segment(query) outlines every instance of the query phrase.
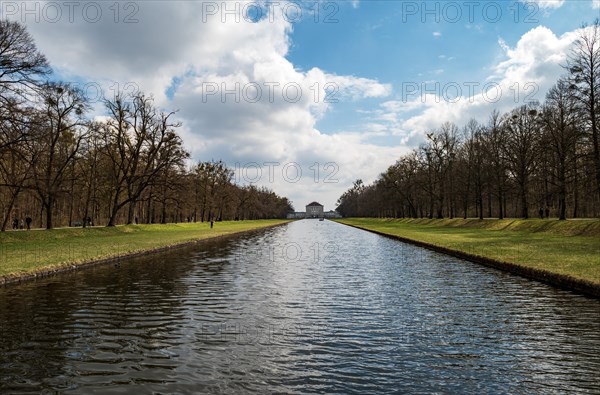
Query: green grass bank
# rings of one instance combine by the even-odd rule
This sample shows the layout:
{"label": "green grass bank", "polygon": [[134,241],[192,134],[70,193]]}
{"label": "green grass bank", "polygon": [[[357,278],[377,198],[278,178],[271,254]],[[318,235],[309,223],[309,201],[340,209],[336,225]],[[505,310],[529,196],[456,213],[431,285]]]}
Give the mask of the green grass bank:
{"label": "green grass bank", "polygon": [[0,233],[0,285],[42,277],[58,272],[72,270],[84,265],[111,261],[125,257],[145,254],[191,244],[212,238],[221,237],[279,225],[289,222],[285,220],[260,220],[256,221],[238,221],[216,222],[211,230],[210,223],[195,223],[139,225],[132,225],[112,227],[74,228],[65,228],[50,230],[12,231]]}
{"label": "green grass bank", "polygon": [[572,220],[566,221],[529,219],[531,220],[509,219],[502,220],[488,219],[445,219],[441,220],[419,219],[376,219],[352,218],[339,220],[338,222],[375,232],[472,261],[505,270],[550,284],[600,297],[600,220]]}

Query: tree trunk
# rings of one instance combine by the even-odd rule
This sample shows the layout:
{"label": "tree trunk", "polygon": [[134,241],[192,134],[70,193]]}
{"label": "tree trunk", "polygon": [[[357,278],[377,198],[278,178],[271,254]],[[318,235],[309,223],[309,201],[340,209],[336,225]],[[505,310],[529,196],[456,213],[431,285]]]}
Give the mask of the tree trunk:
{"label": "tree trunk", "polygon": [[438,199],[438,205],[436,218],[439,219],[443,219],[444,217],[443,213],[444,203],[443,193],[441,192],[440,191],[440,196]]}
{"label": "tree trunk", "polygon": [[499,219],[503,219],[504,218],[503,203],[502,192],[500,188],[499,187],[498,194],[498,217]]}
{"label": "tree trunk", "polygon": [[116,217],[120,208],[118,204],[118,200],[119,194],[115,191],[115,196],[113,202],[112,211],[111,209],[109,221],[107,225],[107,227],[114,227],[116,224]]}
{"label": "tree trunk", "polygon": [[74,200],[74,194],[75,196],[74,189],[74,176],[73,174],[71,175],[70,190],[69,208],[69,212],[68,227],[72,227],[73,218]]}
{"label": "tree trunk", "polygon": [[478,201],[477,201],[479,209],[479,219],[482,220],[484,216],[483,215],[483,195],[481,186],[478,186],[477,189],[477,197]]}
{"label": "tree trunk", "polygon": [[128,210],[127,223],[128,225],[133,224],[135,215],[135,211],[137,203],[137,200],[133,199],[131,201],[128,206]]}
{"label": "tree trunk", "polygon": [[147,224],[151,224],[152,222],[152,195],[150,195],[148,199],[148,201],[146,211],[146,219],[145,223]]}
{"label": "tree trunk", "polygon": [[[595,168],[595,173],[597,185],[597,193],[600,198],[600,147],[598,125],[598,121],[596,105],[600,103],[596,102],[597,98],[596,87],[592,82],[589,92],[590,104],[590,116],[592,137],[593,153],[594,162]],[[594,82],[596,81],[597,76],[591,75],[591,81]]]}
{"label": "tree trunk", "polygon": [[46,229],[51,230],[49,229],[53,229],[53,217],[53,198],[52,197],[48,197],[45,205],[46,213]]}
{"label": "tree trunk", "polygon": [[559,175],[558,173],[559,191],[558,195],[559,199],[559,220],[566,220],[566,171],[565,166],[562,160],[560,162]]}
{"label": "tree trunk", "polygon": [[595,167],[596,177],[598,196],[600,197],[600,150],[597,133],[593,134],[594,156],[594,163]]}
{"label": "tree trunk", "polygon": [[7,207],[6,210],[2,225],[1,231],[5,233],[7,227],[10,220],[11,213],[12,209],[20,191],[20,187],[16,192],[12,193]]}
{"label": "tree trunk", "polygon": [[205,219],[206,201],[204,200],[201,208],[200,217],[200,222],[204,222],[205,220]]}
{"label": "tree trunk", "polygon": [[521,195],[521,214],[522,218],[527,219],[529,218],[528,213],[528,207],[527,194],[525,190],[523,189],[522,188]]}
{"label": "tree trunk", "polygon": [[88,193],[86,195],[84,206],[83,219],[82,224],[83,222],[83,228],[87,228],[88,224],[87,220],[89,216],[89,209],[91,198],[91,194],[89,190],[88,189]]}

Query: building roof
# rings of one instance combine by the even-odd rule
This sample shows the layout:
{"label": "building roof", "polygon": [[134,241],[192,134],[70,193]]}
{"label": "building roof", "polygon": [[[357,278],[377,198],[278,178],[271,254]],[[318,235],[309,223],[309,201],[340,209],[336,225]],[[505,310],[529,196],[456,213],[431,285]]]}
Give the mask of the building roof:
{"label": "building roof", "polygon": [[323,205],[322,205],[317,202],[313,202],[309,204],[305,207],[318,206],[323,207]]}

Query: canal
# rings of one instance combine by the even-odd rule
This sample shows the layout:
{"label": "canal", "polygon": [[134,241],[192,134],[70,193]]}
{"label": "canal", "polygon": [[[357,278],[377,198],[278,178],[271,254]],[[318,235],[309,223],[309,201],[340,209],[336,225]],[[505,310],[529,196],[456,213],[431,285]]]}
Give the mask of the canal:
{"label": "canal", "polygon": [[304,220],[276,228],[192,248],[71,273],[0,290],[0,393],[305,393],[531,393],[600,393],[600,301],[328,221]]}

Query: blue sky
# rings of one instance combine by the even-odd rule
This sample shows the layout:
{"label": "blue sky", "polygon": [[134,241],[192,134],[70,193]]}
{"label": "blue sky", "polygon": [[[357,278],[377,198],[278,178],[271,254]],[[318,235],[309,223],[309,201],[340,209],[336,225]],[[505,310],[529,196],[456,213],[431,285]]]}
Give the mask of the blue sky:
{"label": "blue sky", "polygon": [[[222,160],[237,170],[236,181],[240,183],[256,182],[290,198],[298,209],[315,200],[333,210],[338,197],[358,178],[370,183],[399,157],[422,143],[425,133],[447,121],[462,126],[472,118],[484,123],[492,110],[507,111],[532,99],[542,100],[546,92],[564,71],[561,67],[582,23],[592,23],[600,14],[600,0],[468,1],[374,1],[370,0],[301,2],[303,18],[295,20],[296,3],[255,1],[161,0],[110,2],[29,2],[26,11],[22,2],[1,2],[1,16],[25,21],[39,48],[46,54],[60,79],[99,86],[107,99],[119,88],[134,87],[154,96],[157,104],[166,110],[175,110],[183,125],[180,132],[195,161]],[[272,9],[271,14],[250,20],[243,19],[243,9]],[[334,89],[336,102],[324,102],[325,88]],[[303,94],[295,100],[290,100],[289,85]],[[103,116],[102,106],[97,102],[92,116]],[[260,87],[262,95],[252,101],[255,87]],[[82,11],[101,10],[98,17]],[[319,8],[317,20],[311,8]],[[54,9],[60,10],[58,17],[52,17]],[[75,3],[74,14],[68,12]]]}

